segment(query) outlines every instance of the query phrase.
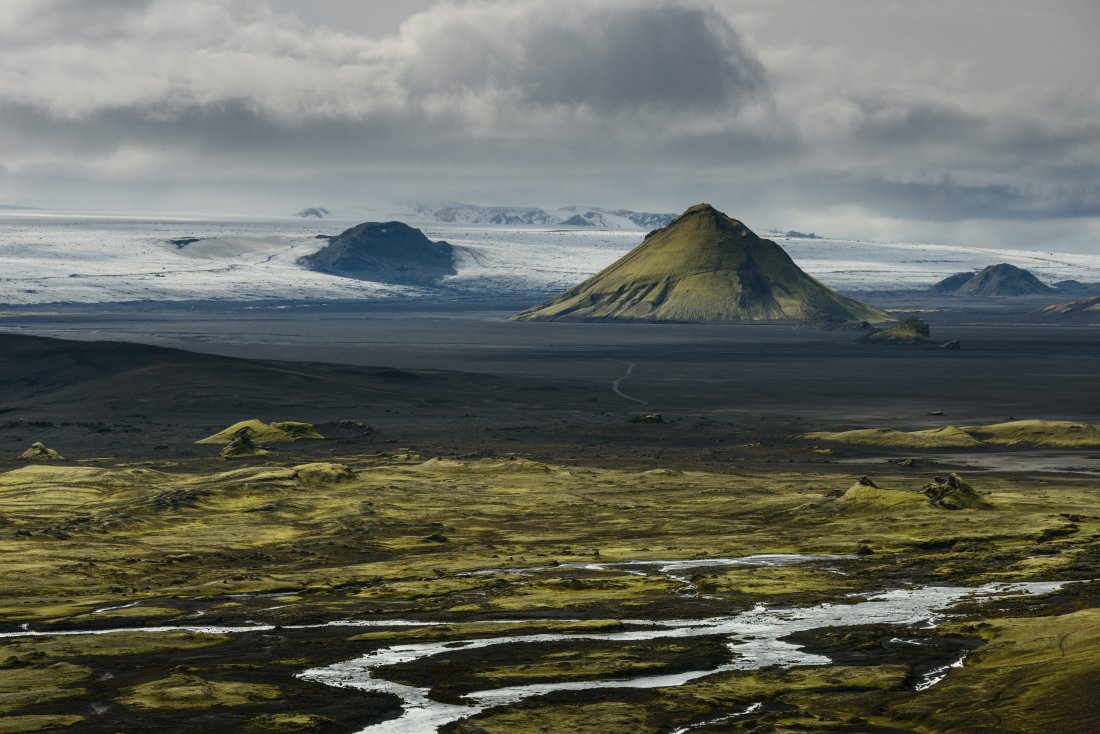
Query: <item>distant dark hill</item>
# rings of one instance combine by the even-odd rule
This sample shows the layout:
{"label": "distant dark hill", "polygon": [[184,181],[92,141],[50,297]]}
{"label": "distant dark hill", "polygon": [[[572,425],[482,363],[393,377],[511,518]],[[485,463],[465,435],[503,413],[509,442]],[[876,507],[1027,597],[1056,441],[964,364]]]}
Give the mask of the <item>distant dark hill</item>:
{"label": "distant dark hill", "polygon": [[1073,295],[1100,295],[1100,283],[1086,283],[1075,280],[1065,280],[1057,282],[1053,285],[1054,289],[1060,294]]}
{"label": "distant dark hill", "polygon": [[960,273],[951,276],[932,287],[930,291],[935,293],[979,297],[1041,295],[1055,293],[1054,289],[1043,283],[1030,272],[1007,263],[987,267],[974,274]]}
{"label": "distant dark hill", "polygon": [[453,260],[453,247],[448,243],[431,241],[419,230],[400,222],[364,223],[347,230],[333,239],[320,251],[300,259],[299,264],[311,270],[355,279],[394,284],[423,286],[434,285],[442,278],[456,273]]}
{"label": "distant dark hill", "polygon": [[968,282],[973,279],[976,273],[973,271],[957,273],[948,277],[929,288],[929,292],[936,293],[953,294],[957,293],[958,289]]}
{"label": "distant dark hill", "polygon": [[836,322],[859,321],[883,322],[891,319],[885,312],[838,294],[802,271],[780,246],[755,234],[743,224],[705,204],[692,207],[666,227],[652,233],[630,253],[588,280],[545,303],[518,314],[515,320],[544,321],[619,321],[725,323],[745,321],[802,321],[813,315]]}
{"label": "distant dark hill", "polygon": [[[515,403],[529,404],[545,398],[530,388],[542,384],[469,373],[428,370],[400,371],[386,368],[239,359],[147,345],[116,342],[84,342],[0,333],[0,445],[11,459],[34,441],[43,441],[70,458],[92,451],[148,457],[156,446],[204,456],[192,443],[230,424],[244,419],[326,421],[375,420],[399,413],[416,412],[418,421],[443,421],[448,410],[461,413],[499,400],[509,411]],[[569,388],[557,393],[557,399],[569,401]],[[339,430],[322,427],[325,436],[339,435]]]}

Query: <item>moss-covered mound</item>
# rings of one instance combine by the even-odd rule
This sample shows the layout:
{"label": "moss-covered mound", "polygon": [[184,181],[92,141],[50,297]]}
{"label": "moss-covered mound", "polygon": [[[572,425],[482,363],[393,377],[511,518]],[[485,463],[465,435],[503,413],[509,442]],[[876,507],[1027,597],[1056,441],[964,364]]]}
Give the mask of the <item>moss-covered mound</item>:
{"label": "moss-covered mound", "polygon": [[1031,445],[1058,448],[1083,448],[1100,447],[1100,426],[1083,423],[1063,421],[1035,420],[1020,420],[996,424],[962,428],[986,443],[1001,445]]}
{"label": "moss-covered mound", "polygon": [[926,504],[925,500],[919,493],[881,488],[869,478],[864,476],[851,486],[837,501],[841,509],[846,512],[878,511],[916,508]]}
{"label": "moss-covered mound", "polygon": [[251,419],[234,424],[219,432],[196,442],[200,444],[229,444],[243,431],[248,431],[253,442],[263,444],[290,442],[305,439],[312,439],[317,440],[325,438],[318,433],[313,425],[308,423],[288,421],[278,421],[266,424],[257,419]]}
{"label": "moss-covered mound", "polygon": [[917,345],[931,343],[930,328],[928,324],[919,318],[908,318],[889,328],[877,330],[863,336],[856,340],[862,343],[889,344],[902,344]]}
{"label": "moss-covered mound", "polygon": [[282,694],[279,688],[273,685],[235,682],[211,681],[195,675],[176,673],[166,678],[131,687],[118,701],[126,707],[141,709],[206,709],[221,706],[237,706],[280,698]]}
{"label": "moss-covered mound", "polygon": [[22,459],[32,461],[56,461],[65,459],[58,452],[45,446],[42,442],[34,442],[32,446],[22,453],[20,457]]}
{"label": "moss-covered mound", "polygon": [[308,485],[333,484],[357,480],[358,476],[356,472],[344,464],[319,462],[295,466],[293,469],[295,477],[302,483]]}
{"label": "moss-covered mound", "polygon": [[879,323],[892,320],[885,312],[836,293],[801,270],[777,243],[760,238],[742,223],[705,204],[693,206],[665,228],[650,234],[638,247],[600,273],[551,300],[514,316],[515,320],[540,321],[628,321],[717,323],[751,321],[801,321],[811,316],[836,322],[867,321]]}
{"label": "moss-covered mound", "polygon": [[919,491],[887,489],[880,487],[868,477],[863,476],[836,500],[837,509],[845,513],[874,513],[878,512],[927,509],[929,504],[935,508],[949,510],[978,509],[990,509],[994,506],[992,502],[980,494],[957,474],[952,473],[946,478],[936,478]]}
{"label": "moss-covered mound", "polygon": [[937,477],[922,489],[922,493],[931,501],[934,506],[952,510],[965,509],[990,509],[993,505],[989,500],[982,496],[967,482],[954,472],[943,478]]}
{"label": "moss-covered mound", "polygon": [[1100,296],[1093,296],[1063,303],[1053,305],[1042,308],[1039,312],[1040,314],[1070,317],[1079,316],[1096,316],[1100,315]]}
{"label": "moss-covered mound", "polygon": [[250,428],[246,427],[239,430],[232,439],[220,452],[220,457],[224,459],[233,459],[246,458],[265,455],[270,452],[256,445],[253,439],[253,434]]}
{"label": "moss-covered mound", "polygon": [[950,426],[906,432],[887,428],[862,429],[834,432],[818,432],[803,434],[801,439],[858,445],[918,449],[982,447],[987,445],[1048,447],[1053,448],[1100,448],[1100,426],[1078,422],[1038,420],[1020,420],[1003,423],[978,426]]}
{"label": "moss-covered mound", "polygon": [[885,428],[869,429],[860,429],[837,432],[817,432],[802,435],[806,439],[860,445],[918,449],[979,447],[983,443],[963,429],[951,425],[943,428],[919,430],[908,432]]}

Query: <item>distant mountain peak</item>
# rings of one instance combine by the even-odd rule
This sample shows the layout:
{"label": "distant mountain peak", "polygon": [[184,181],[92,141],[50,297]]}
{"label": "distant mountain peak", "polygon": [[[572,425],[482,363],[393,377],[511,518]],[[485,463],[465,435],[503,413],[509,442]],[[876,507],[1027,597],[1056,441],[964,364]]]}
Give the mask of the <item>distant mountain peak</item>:
{"label": "distant mountain peak", "polygon": [[932,292],[963,296],[988,297],[1005,296],[1038,295],[1054,293],[1054,289],[1043,283],[1029,271],[1007,263],[1002,263],[989,266],[975,273],[957,273],[939,282],[930,289]]}
{"label": "distant mountain peak", "polygon": [[422,203],[411,205],[415,214],[433,222],[479,225],[563,227],[580,227],[611,230],[632,229],[648,230],[667,226],[677,215],[666,213],[640,212],[623,209],[612,210],[589,206],[576,205],[553,209],[534,207],[500,206],[488,206],[449,202],[440,204]]}
{"label": "distant mountain peak", "polygon": [[419,230],[399,221],[363,223],[347,230],[331,240],[324,248],[299,260],[299,264],[311,270],[362,280],[405,285],[435,285],[442,278],[456,273],[453,256],[453,247],[447,242],[432,242]]}
{"label": "distant mountain peak", "polygon": [[836,293],[802,271],[777,243],[759,238],[744,223],[721,212],[707,203],[690,207],[666,227],[648,235],[639,246],[600,273],[551,300],[515,316],[516,320],[631,321],[721,323],[727,322],[801,320],[812,314],[834,321],[889,321],[887,313]]}

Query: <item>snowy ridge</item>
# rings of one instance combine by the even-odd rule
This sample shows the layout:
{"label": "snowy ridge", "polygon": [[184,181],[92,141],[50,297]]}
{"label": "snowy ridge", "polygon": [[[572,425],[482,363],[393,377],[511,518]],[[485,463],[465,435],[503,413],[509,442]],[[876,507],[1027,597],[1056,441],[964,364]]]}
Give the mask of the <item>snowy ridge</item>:
{"label": "snowy ridge", "polygon": [[[77,214],[0,212],[0,304],[105,303],[141,300],[162,301],[205,300],[249,301],[268,300],[375,300],[399,296],[422,298],[433,295],[429,290],[353,280],[304,270],[295,261],[322,248],[326,242],[317,235],[335,235],[367,219],[189,219]],[[488,300],[505,295],[530,298],[532,303],[577,284],[606,267],[639,244],[644,236],[638,229],[517,225],[511,226],[438,224],[421,225],[430,240],[445,240],[456,247],[456,275],[445,279],[439,293]],[[1100,256],[909,243],[891,244],[825,239],[775,238],[802,268],[827,285],[845,292],[925,289],[948,275],[1005,261],[1029,270],[1047,284],[1069,279],[1100,283]],[[1054,294],[1051,303],[1073,297]],[[195,240],[179,248],[173,240]]]}
{"label": "snowy ridge", "polygon": [[551,210],[535,207],[508,207],[482,206],[458,203],[440,205],[426,204],[415,204],[412,208],[415,215],[429,222],[460,224],[551,227],[556,226],[583,227],[598,229],[612,229],[651,230],[666,226],[678,215],[663,213],[636,212],[628,210],[608,210],[597,207],[571,206]]}

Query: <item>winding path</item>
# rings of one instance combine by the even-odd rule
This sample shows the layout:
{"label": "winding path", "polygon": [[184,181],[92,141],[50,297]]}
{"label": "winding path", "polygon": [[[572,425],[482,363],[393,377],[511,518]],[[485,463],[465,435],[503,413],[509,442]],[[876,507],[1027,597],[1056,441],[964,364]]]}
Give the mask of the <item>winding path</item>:
{"label": "winding path", "polygon": [[618,360],[612,359],[611,361],[627,365],[627,369],[625,373],[617,379],[613,380],[611,389],[617,395],[625,399],[639,404],[644,406],[649,404],[648,402],[631,396],[624,393],[621,389],[621,384],[632,376],[636,365],[635,363],[622,360]]}

